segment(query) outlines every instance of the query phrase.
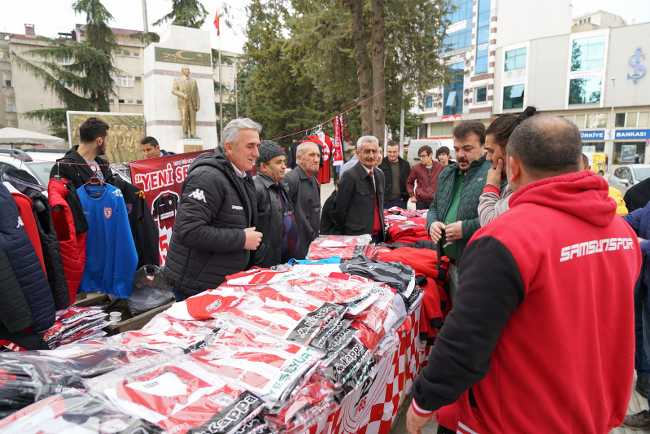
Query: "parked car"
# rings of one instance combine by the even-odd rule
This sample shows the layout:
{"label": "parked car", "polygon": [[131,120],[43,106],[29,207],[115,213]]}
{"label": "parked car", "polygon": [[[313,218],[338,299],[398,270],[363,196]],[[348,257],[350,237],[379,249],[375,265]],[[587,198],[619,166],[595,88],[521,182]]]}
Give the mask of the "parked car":
{"label": "parked car", "polygon": [[27,161],[4,154],[0,154],[0,178],[9,169],[14,169],[11,173],[16,173],[15,169],[20,170],[20,178],[25,181],[47,188],[50,171],[55,162],[48,161],[33,161],[30,157]]}
{"label": "parked car", "polygon": [[624,194],[632,186],[650,177],[650,164],[631,164],[616,167],[614,170],[608,181],[611,186],[616,188]]}

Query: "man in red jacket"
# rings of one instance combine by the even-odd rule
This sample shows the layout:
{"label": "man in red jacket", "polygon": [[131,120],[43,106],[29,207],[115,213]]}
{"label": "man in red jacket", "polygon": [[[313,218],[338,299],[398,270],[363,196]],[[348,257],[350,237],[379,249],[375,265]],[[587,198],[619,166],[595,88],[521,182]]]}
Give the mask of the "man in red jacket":
{"label": "man in red jacket", "polygon": [[515,192],[511,198],[509,211],[490,225],[477,231],[470,241],[460,261],[460,280],[454,305],[431,352],[428,365],[414,383],[414,399],[407,417],[407,426],[410,434],[417,434],[437,408],[456,402],[458,412],[457,433],[608,433],[623,421],[632,389],[634,349],[633,290],[640,269],[641,259],[636,235],[624,221],[615,215],[616,205],[608,196],[607,182],[589,171],[578,171],[581,154],[580,132],[572,123],[558,117],[536,116],[525,121],[514,131],[507,145],[509,182]]}
{"label": "man in red jacket", "polygon": [[437,188],[437,183],[439,174],[444,168],[439,162],[433,160],[433,152],[431,146],[425,145],[418,150],[418,155],[420,159],[420,163],[413,167],[407,181],[407,189],[410,197],[410,201],[416,202],[416,209],[428,209],[430,205]]}

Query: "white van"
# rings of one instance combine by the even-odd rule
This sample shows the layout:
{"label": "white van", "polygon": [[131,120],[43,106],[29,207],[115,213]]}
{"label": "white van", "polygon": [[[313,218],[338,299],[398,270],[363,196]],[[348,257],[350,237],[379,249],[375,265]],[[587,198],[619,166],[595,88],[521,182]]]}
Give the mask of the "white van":
{"label": "white van", "polygon": [[412,165],[419,163],[419,149],[423,146],[427,145],[432,148],[434,157],[435,159],[435,154],[438,148],[445,146],[449,148],[451,154],[451,158],[454,159],[455,155],[453,144],[453,138],[449,137],[433,137],[435,138],[417,139],[413,139],[409,141],[407,158],[408,162]]}

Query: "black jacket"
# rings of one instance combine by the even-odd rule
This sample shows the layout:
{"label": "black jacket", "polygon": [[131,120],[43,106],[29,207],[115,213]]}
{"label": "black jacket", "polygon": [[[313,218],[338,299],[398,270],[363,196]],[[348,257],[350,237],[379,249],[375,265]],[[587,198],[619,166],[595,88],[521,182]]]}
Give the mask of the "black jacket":
{"label": "black jacket", "polygon": [[[50,174],[50,178],[54,177],[58,175],[63,178],[70,180],[76,189],[80,186],[86,183],[94,176],[94,172],[88,165],[84,158],[78,152],[78,146],[74,146],[60,159],[56,161],[51,170]],[[100,157],[96,157],[95,160],[99,166],[103,175],[105,182],[109,183],[120,188],[123,181],[118,177],[114,176],[110,169],[108,161]]]}
{"label": "black jacket", "polygon": [[285,176],[284,183],[287,189],[290,199],[294,206],[298,231],[298,244],[296,248],[296,259],[304,259],[307,255],[310,243],[319,236],[321,206],[320,197],[320,186],[314,176],[308,176],[301,167],[298,166]]}
{"label": "black jacket", "polygon": [[8,258],[12,269],[26,299],[32,313],[32,323],[34,330],[39,332],[47,329],[54,323],[55,311],[55,303],[47,280],[33,246],[27,235],[21,226],[18,210],[13,198],[5,186],[0,182],[0,234],[0,250],[4,251]]}
{"label": "black jacket", "polygon": [[24,295],[14,273],[6,253],[0,249],[0,283],[0,296],[3,300],[0,304],[0,323],[6,328],[8,332],[17,332],[26,328],[32,325],[31,311]]}
{"label": "black jacket", "polygon": [[258,218],[257,230],[263,233],[262,247],[257,256],[256,264],[266,268],[283,263],[290,258],[282,258],[283,245],[284,225],[283,219],[285,212],[294,210],[282,185],[275,182],[263,174],[259,174],[254,179],[255,186]]}
{"label": "black jacket", "polygon": [[[411,169],[410,165],[407,161],[400,157],[398,157],[399,171],[399,178],[401,198],[405,200],[409,200],[409,194],[407,188],[407,182]],[[392,190],[392,180],[393,180],[391,168],[392,164],[387,158],[384,158],[379,168],[384,172],[385,180],[385,197],[390,197]]]}
{"label": "black jacket", "polygon": [[624,200],[627,208],[630,213],[637,209],[645,207],[650,200],[650,178],[640,182],[628,189],[624,196]]}
{"label": "black jacket", "polygon": [[130,226],[138,256],[138,269],[144,265],[160,265],[159,240],[159,233],[157,225],[154,221],[150,210],[146,203],[144,196],[138,188],[129,183],[125,182],[121,189],[124,198],[128,213]]}
{"label": "black jacket", "polygon": [[254,259],[252,253],[244,249],[245,239],[244,229],[257,224],[255,188],[251,177],[239,178],[230,163],[219,149],[199,156],[190,167],[183,187],[166,262],[166,275],[169,282],[177,290],[188,296],[217,286],[224,281],[226,275],[242,271],[248,268]]}
{"label": "black jacket", "polygon": [[353,235],[372,234],[375,204],[378,208],[380,220],[380,239],[383,239],[384,218],[383,214],[384,192],[384,173],[378,168],[373,169],[374,183],[363,164],[359,163],[344,173],[339,183],[334,214],[337,226],[341,229],[343,235]]}

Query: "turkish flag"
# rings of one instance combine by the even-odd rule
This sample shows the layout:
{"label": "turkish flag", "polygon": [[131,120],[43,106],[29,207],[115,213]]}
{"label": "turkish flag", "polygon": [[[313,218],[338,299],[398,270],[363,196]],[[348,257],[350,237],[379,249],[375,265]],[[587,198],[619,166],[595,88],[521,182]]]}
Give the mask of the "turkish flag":
{"label": "turkish flag", "polygon": [[216,14],[215,12],[215,17],[213,22],[217,32],[218,37],[220,34],[220,17],[217,10]]}

